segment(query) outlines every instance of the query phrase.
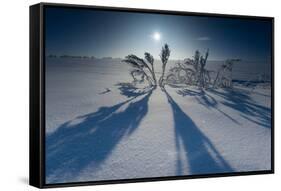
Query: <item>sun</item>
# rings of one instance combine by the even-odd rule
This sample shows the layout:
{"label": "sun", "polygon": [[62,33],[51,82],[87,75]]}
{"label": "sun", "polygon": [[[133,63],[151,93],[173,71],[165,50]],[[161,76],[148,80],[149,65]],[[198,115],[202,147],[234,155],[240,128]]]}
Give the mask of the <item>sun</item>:
{"label": "sun", "polygon": [[155,41],[159,41],[161,38],[161,37],[160,33],[156,32],[153,34],[153,38]]}

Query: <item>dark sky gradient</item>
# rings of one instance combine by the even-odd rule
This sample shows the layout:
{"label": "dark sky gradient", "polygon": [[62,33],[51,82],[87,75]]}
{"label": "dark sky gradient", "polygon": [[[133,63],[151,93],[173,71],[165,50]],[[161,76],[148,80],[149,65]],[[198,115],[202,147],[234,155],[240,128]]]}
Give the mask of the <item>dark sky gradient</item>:
{"label": "dark sky gradient", "polygon": [[[120,12],[80,9],[62,8],[46,8],[46,55],[50,54],[63,55],[63,54],[74,55],[102,57],[118,57],[122,58],[127,55],[133,53],[141,57],[145,51],[152,53],[157,60],[160,50],[164,43],[168,43],[171,48],[171,59],[182,59],[187,57],[191,57],[196,49],[205,52],[209,47],[211,60],[223,60],[229,58],[240,58],[246,60],[269,60],[271,55],[271,22],[258,20],[220,18],[208,17],[182,16],[155,14],[151,14]],[[157,32],[161,34],[161,41],[155,41],[152,37],[153,32]]]}

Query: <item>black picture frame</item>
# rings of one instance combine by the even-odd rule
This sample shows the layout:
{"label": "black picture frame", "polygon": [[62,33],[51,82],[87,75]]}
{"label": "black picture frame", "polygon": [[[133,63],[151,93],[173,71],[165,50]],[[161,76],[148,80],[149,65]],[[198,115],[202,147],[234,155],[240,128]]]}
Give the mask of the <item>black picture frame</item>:
{"label": "black picture frame", "polygon": [[[211,13],[202,13],[162,10],[140,9],[113,7],[92,6],[84,5],[61,4],[49,3],[40,3],[35,5],[30,6],[30,141],[29,139],[30,144],[29,179],[29,184],[39,188],[47,188],[73,186],[96,185],[104,184],[127,183],[155,181],[202,178],[217,177],[238,176],[247,175],[270,174],[274,173],[274,17],[265,17],[241,15],[215,14]],[[179,15],[205,17],[231,18],[248,19],[270,21],[272,26],[271,51],[271,109],[272,107],[271,120],[271,170],[258,171],[212,174],[160,177],[148,178],[126,179],[104,181],[75,182],[52,184],[46,184],[45,181],[45,64],[45,35],[44,10],[48,7],[60,7],[74,9],[92,9],[109,11],[147,13],[151,13],[169,15]]]}

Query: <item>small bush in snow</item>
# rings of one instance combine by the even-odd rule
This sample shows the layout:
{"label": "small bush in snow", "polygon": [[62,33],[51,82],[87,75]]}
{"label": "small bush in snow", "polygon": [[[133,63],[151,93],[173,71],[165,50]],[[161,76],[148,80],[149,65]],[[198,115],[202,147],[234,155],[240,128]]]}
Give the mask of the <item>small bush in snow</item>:
{"label": "small bush in snow", "polygon": [[133,68],[130,73],[134,80],[134,83],[139,82],[141,83],[145,81],[146,80],[149,84],[151,86],[156,86],[157,84],[155,77],[153,64],[154,60],[152,56],[148,53],[145,53],[145,56],[149,64],[151,65],[152,69],[149,66],[144,60],[140,58],[133,54],[126,56],[124,60],[122,61],[128,64]]}
{"label": "small bush in snow", "polygon": [[177,63],[175,67],[171,68],[168,75],[167,76],[167,81],[170,83],[174,83],[190,85],[195,85],[203,88],[208,87],[211,82],[211,80],[210,73],[213,71],[210,71],[205,68],[209,54],[209,50],[206,52],[204,56],[197,50],[196,50],[192,60],[189,58],[184,60],[184,63]]}
{"label": "small bush in snow", "polygon": [[162,64],[162,74],[160,78],[159,79],[159,85],[160,87],[164,87],[164,83],[163,82],[165,73],[166,65],[168,61],[170,55],[170,51],[171,52],[169,47],[168,44],[165,44],[162,48],[160,55],[160,57]]}
{"label": "small bush in snow", "polygon": [[232,88],[232,74],[233,64],[240,61],[240,59],[227,59],[221,66],[218,70],[217,74],[214,81],[213,86],[215,88],[219,87],[228,88]]}
{"label": "small bush in snow", "polygon": [[152,55],[150,53],[146,52],[143,54],[145,55],[145,59],[146,59],[149,64],[150,62],[151,68],[151,72],[154,83],[154,85],[157,85],[157,82],[155,74],[154,65],[154,59]]}

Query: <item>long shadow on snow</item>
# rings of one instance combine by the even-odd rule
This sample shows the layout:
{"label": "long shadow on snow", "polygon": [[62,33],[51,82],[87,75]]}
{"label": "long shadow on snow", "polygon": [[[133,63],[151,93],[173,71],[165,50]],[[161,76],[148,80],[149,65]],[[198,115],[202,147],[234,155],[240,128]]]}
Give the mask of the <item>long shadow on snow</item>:
{"label": "long shadow on snow", "polygon": [[[85,167],[90,164],[95,167],[92,172],[94,173],[102,162],[109,157],[113,150],[123,137],[128,136],[137,128],[142,120],[148,112],[148,102],[153,90],[152,88],[150,91],[138,94],[134,97],[123,102],[109,107],[100,107],[97,112],[90,113],[76,118],[61,125],[56,132],[46,137],[46,173],[47,181],[53,183],[74,180]],[[127,106],[125,110],[118,111],[119,108]]]}
{"label": "long shadow on snow", "polygon": [[[178,94],[184,96],[194,96],[199,103],[207,108],[214,108],[232,121],[238,124],[240,124],[237,120],[233,118],[228,114],[217,107],[219,103],[224,105],[235,110],[240,113],[240,116],[258,125],[259,126],[267,128],[271,128],[271,109],[267,107],[261,105],[254,100],[250,97],[251,92],[246,90],[238,89],[224,89],[220,91],[214,89],[202,90],[197,91],[186,88],[177,91]],[[218,102],[210,95],[212,94],[218,96],[224,99],[224,101]]]}
{"label": "long shadow on snow", "polygon": [[184,175],[183,169],[184,165],[182,160],[180,156],[182,150],[185,154],[186,159],[187,157],[189,169],[191,174],[202,174],[215,173],[232,172],[233,170],[229,164],[224,159],[217,150],[209,139],[196,125],[189,116],[188,117],[185,113],[174,100],[164,88],[164,91],[166,95],[173,112],[175,133],[176,139],[176,146],[178,155],[176,173],[178,175]]}
{"label": "long shadow on snow", "polygon": [[226,106],[231,108],[239,112],[242,117],[258,125],[259,126],[267,128],[271,128],[271,108],[266,107],[261,105],[250,97],[250,92],[245,90],[239,89],[225,89],[224,91],[212,90],[208,90],[212,93],[223,98],[225,100],[221,102],[221,103]]}
{"label": "long shadow on snow", "polygon": [[186,88],[184,89],[178,90],[177,93],[182,96],[190,96],[195,97],[198,103],[202,105],[208,109],[212,108],[216,110],[222,114],[233,122],[239,125],[241,124],[235,119],[225,112],[218,108],[218,104],[217,100],[208,93],[203,89],[201,89],[197,91]]}

